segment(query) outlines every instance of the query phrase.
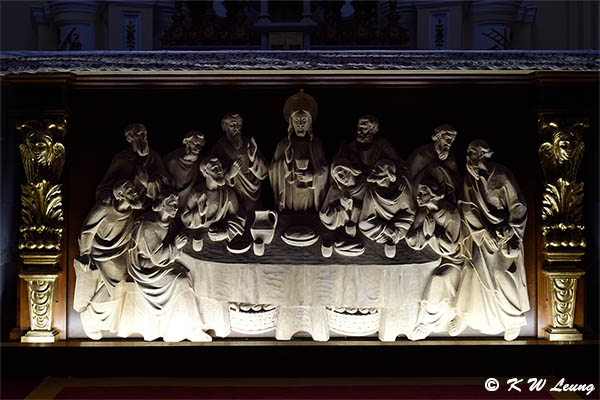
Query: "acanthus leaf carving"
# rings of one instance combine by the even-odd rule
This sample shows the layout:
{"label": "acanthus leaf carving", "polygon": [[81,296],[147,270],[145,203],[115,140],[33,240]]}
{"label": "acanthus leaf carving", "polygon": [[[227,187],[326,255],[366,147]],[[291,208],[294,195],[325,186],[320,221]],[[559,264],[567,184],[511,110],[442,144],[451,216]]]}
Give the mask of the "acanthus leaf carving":
{"label": "acanthus leaf carving", "polygon": [[583,214],[583,191],[584,183],[570,182],[560,178],[554,184],[546,184],[543,195],[543,200],[542,217],[544,221],[571,224],[575,224],[581,221]]}
{"label": "acanthus leaf carving", "polygon": [[32,250],[37,249],[60,250],[63,227],[62,229],[63,218],[62,199],[61,184],[54,185],[44,179],[39,183],[22,185],[22,216],[24,224],[20,228],[22,236],[19,245],[19,249],[27,249]]}

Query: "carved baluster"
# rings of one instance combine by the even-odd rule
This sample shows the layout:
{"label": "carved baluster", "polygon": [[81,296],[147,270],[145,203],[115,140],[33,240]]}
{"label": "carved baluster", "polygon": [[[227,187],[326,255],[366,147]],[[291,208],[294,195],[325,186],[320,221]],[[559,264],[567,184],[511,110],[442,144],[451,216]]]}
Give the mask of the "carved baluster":
{"label": "carved baluster", "polygon": [[59,141],[63,138],[66,131],[66,120],[58,120],[28,121],[17,126],[22,135],[20,151],[27,182],[21,186],[22,212],[23,224],[20,228],[21,235],[18,246],[23,263],[23,271],[18,275],[26,281],[31,326],[31,330],[21,338],[21,342],[47,343],[57,341],[58,331],[52,328],[55,283],[60,271],[57,264],[60,255],[63,229],[62,187],[59,181],[65,159],[65,148]]}
{"label": "carved baluster", "polygon": [[546,179],[544,186],[542,205],[542,226],[545,264],[542,272],[548,277],[551,294],[552,323],[545,333],[546,338],[550,340],[582,340],[582,334],[573,326],[576,297],[577,279],[586,273],[579,267],[586,245],[584,234],[585,227],[582,223],[583,211],[583,182],[577,182],[577,175],[584,151],[583,132],[589,125],[588,120],[581,118],[565,118],[558,115],[543,114],[539,115],[539,131],[543,142],[539,150],[540,160]]}

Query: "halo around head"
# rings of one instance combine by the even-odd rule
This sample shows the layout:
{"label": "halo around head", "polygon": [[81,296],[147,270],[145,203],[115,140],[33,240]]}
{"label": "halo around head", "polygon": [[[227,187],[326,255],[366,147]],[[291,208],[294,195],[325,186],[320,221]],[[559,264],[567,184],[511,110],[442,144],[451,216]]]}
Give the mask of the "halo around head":
{"label": "halo around head", "polygon": [[317,117],[318,113],[318,107],[315,99],[311,96],[305,93],[301,88],[299,92],[289,97],[285,103],[283,110],[284,117],[286,121],[288,121],[292,113],[298,110],[304,110],[308,112],[311,116],[313,121],[315,121]]}

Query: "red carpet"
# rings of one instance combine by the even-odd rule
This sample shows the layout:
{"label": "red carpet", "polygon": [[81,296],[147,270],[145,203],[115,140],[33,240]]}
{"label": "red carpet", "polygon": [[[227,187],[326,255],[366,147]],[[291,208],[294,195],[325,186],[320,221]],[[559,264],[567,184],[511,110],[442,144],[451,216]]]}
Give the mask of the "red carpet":
{"label": "red carpet", "polygon": [[29,399],[437,399],[569,399],[587,398],[573,393],[558,395],[546,391],[552,386],[548,384],[544,390],[530,392],[524,384],[521,392],[512,391],[508,392],[508,386],[502,384],[497,391],[486,391],[484,384],[485,378],[466,378],[462,379],[446,378],[349,378],[247,379],[142,378],[57,378],[49,377],[28,396]]}

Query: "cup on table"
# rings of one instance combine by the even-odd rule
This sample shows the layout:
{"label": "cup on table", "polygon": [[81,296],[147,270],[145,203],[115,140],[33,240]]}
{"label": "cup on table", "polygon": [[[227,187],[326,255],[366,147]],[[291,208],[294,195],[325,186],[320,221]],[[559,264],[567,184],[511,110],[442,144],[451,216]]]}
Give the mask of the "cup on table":
{"label": "cup on table", "polygon": [[303,171],[307,170],[309,162],[309,159],[304,159],[296,158],[295,161],[295,163],[297,170],[302,171]]}
{"label": "cup on table", "polygon": [[396,245],[392,243],[391,244],[387,243],[384,246],[384,250],[386,257],[390,258],[394,258],[396,255]]}
{"label": "cup on table", "polygon": [[201,237],[197,236],[193,236],[192,241],[192,247],[195,252],[199,252],[202,250],[203,246],[203,240]]}
{"label": "cup on table", "polygon": [[264,241],[260,238],[256,238],[253,243],[253,250],[255,255],[257,256],[261,256],[263,255],[265,250],[265,246]]}
{"label": "cup on table", "polygon": [[321,252],[323,257],[328,258],[332,256],[333,252],[333,247],[332,243],[324,242],[323,242],[321,246]]}
{"label": "cup on table", "polygon": [[353,222],[347,222],[345,225],[345,230],[346,234],[352,237],[355,237],[357,232],[356,228],[356,224]]}

